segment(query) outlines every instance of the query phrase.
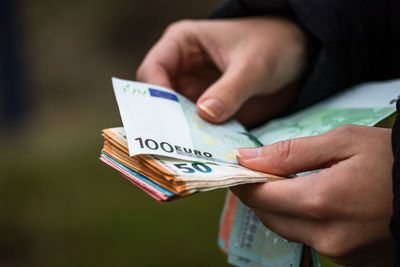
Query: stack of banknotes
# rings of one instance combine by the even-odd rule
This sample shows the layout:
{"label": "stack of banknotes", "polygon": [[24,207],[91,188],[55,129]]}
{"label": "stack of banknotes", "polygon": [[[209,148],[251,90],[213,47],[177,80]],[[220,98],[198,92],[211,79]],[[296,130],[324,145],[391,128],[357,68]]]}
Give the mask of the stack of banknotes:
{"label": "stack of banknotes", "polygon": [[282,179],[281,177],[250,170],[243,167],[231,164],[216,162],[209,162],[205,163],[197,161],[190,161],[156,155],[146,154],[130,157],[124,128],[120,127],[102,130],[105,140],[100,159],[107,164],[119,172],[126,178],[158,201],[162,202],[171,200],[189,195],[199,191],[204,191],[246,183],[264,182]]}
{"label": "stack of banknotes", "polygon": [[[210,124],[199,117],[194,104],[184,97],[171,90],[158,86],[113,78],[113,85],[124,127],[106,129],[102,131],[105,140],[100,159],[156,199],[162,202],[189,195],[198,192],[248,183],[276,181],[285,178],[244,169],[236,163],[235,149],[243,147],[253,147],[270,144],[286,139],[316,135],[333,129],[344,124],[353,124],[373,126],[395,113],[395,101],[399,96],[400,80],[365,84],[353,87],[325,101],[287,117],[274,120],[250,132],[237,122],[233,120],[221,125]],[[228,254],[228,262],[236,266],[247,267],[299,266],[304,255],[304,245],[288,241],[271,231],[262,224],[254,213],[232,194],[228,194],[224,209],[222,213],[218,241],[220,248]],[[317,254],[312,249],[309,255],[313,266],[320,266]]]}
{"label": "stack of banknotes", "polygon": [[124,127],[104,129],[103,134],[105,140],[100,159],[119,172],[126,178],[158,201],[165,202],[198,192],[233,186],[246,183],[266,182],[279,180],[284,178],[247,169],[237,164],[235,153],[235,149],[242,147],[253,147],[258,145],[257,140],[252,137],[242,125],[235,121],[230,121],[221,125],[216,125],[206,122],[198,116],[195,105],[183,96],[169,89],[153,85],[123,80],[114,78],[113,85]]}

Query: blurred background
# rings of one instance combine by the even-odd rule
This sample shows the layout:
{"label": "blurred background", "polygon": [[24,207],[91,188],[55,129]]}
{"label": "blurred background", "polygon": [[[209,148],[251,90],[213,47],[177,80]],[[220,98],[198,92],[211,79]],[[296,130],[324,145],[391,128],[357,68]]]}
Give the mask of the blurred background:
{"label": "blurred background", "polygon": [[129,79],[134,79],[135,72],[146,52],[158,38],[169,23],[184,18],[204,18],[218,5],[218,0],[189,1],[177,0],[164,1],[160,0],[150,1],[143,0],[91,1],[86,0],[56,1],[43,0],[29,1],[2,0],[0,4],[0,250],[0,266],[227,266],[225,256],[216,246],[219,217],[226,191],[221,190],[200,194],[168,204],[160,204],[135,187],[98,159],[102,144],[101,129],[122,125],[111,85],[111,76]]}

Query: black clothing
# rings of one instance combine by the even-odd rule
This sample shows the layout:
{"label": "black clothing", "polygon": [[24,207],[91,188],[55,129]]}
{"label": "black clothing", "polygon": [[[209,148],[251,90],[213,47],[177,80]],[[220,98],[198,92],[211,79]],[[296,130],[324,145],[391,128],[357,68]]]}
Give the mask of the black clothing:
{"label": "black clothing", "polygon": [[397,100],[397,112],[398,116],[392,131],[392,143],[394,159],[393,172],[393,192],[394,196],[393,205],[393,214],[390,226],[391,231],[395,241],[396,262],[395,266],[400,266],[400,121],[399,117],[400,111],[400,100]]}
{"label": "black clothing", "polygon": [[21,33],[18,22],[19,1],[11,0],[2,0],[0,3],[0,124],[5,131],[17,130],[27,117],[29,110],[28,106],[30,97],[25,74],[21,47]]}
{"label": "black clothing", "polygon": [[[295,104],[295,109],[299,109],[318,102],[340,90],[361,82],[396,78],[400,78],[400,0],[268,0],[229,0],[223,2],[213,14],[212,18],[222,18],[267,15],[283,16],[294,21],[305,30],[308,41],[316,55],[310,57],[311,67]],[[400,119],[397,118],[392,134],[392,142],[394,158],[393,177],[393,191],[394,195],[393,212],[390,228],[396,244],[396,266],[400,266],[400,147]],[[396,109],[400,114],[400,104],[398,100]]]}

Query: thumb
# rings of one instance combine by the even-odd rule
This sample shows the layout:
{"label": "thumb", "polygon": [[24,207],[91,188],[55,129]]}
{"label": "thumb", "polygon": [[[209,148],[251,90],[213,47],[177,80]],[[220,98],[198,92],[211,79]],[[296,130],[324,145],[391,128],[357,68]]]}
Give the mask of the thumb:
{"label": "thumb", "polygon": [[236,64],[232,64],[217,81],[206,90],[200,97],[197,102],[197,110],[202,117],[212,122],[219,123],[223,122],[233,116],[238,111],[242,104],[252,96],[256,94],[259,86],[254,79],[249,78],[244,68],[233,66]]}
{"label": "thumb", "polygon": [[279,175],[285,175],[325,168],[329,167],[338,162],[344,159],[351,157],[351,150],[347,140],[342,138],[338,138],[330,132],[319,135],[286,140],[262,147],[256,148],[243,148],[237,150],[237,158],[240,164],[245,167],[263,172]]}

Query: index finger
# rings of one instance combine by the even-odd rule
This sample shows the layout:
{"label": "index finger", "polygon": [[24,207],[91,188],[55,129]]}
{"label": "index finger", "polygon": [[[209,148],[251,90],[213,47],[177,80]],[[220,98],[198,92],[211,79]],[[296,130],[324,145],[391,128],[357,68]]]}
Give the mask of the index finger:
{"label": "index finger", "polygon": [[[194,29],[197,22],[187,21],[184,20],[173,23],[169,25],[162,36],[149,52],[147,54],[137,72],[137,79],[144,82],[152,83],[171,88],[171,79],[172,79],[185,69],[189,69],[198,63],[201,50]],[[203,61],[202,57],[200,57],[200,61]]]}
{"label": "index finger", "polygon": [[320,193],[319,193],[324,186],[323,184],[326,179],[324,179],[328,172],[324,170],[323,171],[291,179],[277,181],[259,184],[250,184],[242,185],[230,188],[233,193],[240,198],[243,203],[251,208],[273,212],[286,215],[308,218],[313,217],[317,217],[321,215],[318,210],[320,206]]}
{"label": "index finger", "polygon": [[148,53],[145,57],[142,63],[139,67],[136,73],[136,80],[143,82],[150,83],[166,87],[171,88],[172,86],[170,78],[175,71],[176,71],[179,60],[179,53],[175,51],[178,49],[170,42],[164,42],[162,37],[161,39]]}

